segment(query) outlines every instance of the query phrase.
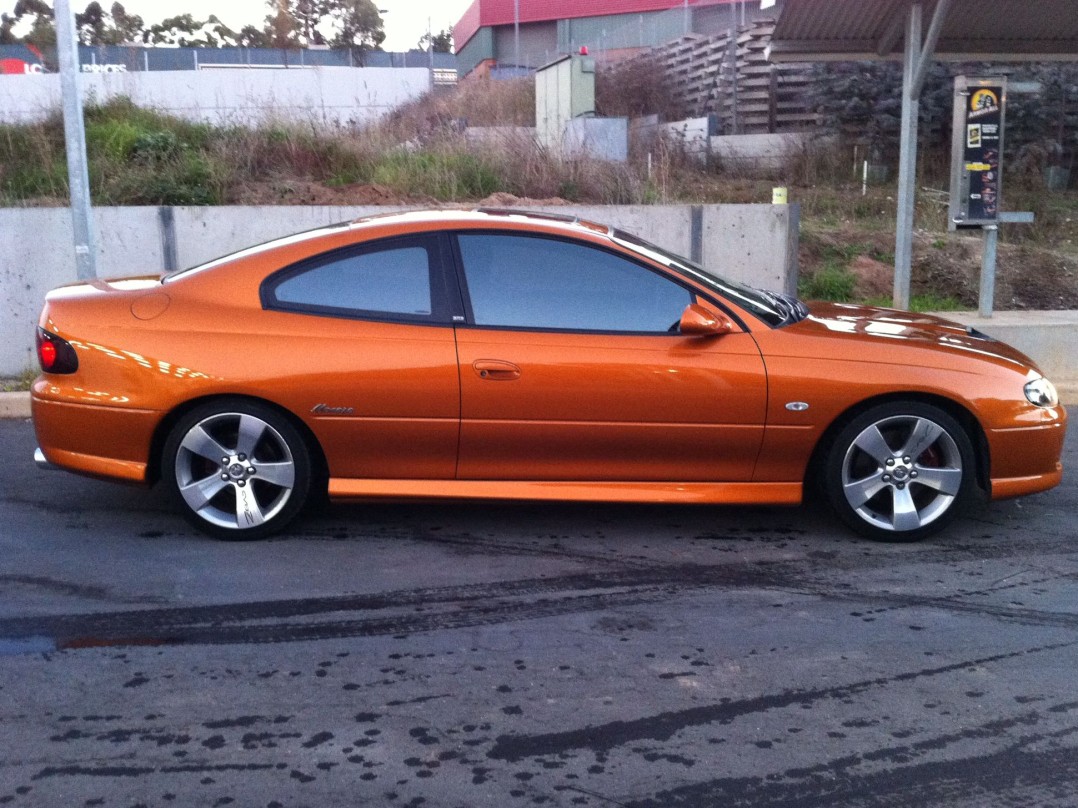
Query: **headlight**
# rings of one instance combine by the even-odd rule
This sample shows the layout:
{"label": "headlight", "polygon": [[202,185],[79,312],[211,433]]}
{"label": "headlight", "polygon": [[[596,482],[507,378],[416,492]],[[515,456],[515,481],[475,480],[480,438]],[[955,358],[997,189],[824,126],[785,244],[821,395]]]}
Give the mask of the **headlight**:
{"label": "headlight", "polygon": [[1056,407],[1058,404],[1058,395],[1056,389],[1052,383],[1043,377],[1032,380],[1024,386],[1025,396],[1029,402],[1036,406],[1043,407]]}

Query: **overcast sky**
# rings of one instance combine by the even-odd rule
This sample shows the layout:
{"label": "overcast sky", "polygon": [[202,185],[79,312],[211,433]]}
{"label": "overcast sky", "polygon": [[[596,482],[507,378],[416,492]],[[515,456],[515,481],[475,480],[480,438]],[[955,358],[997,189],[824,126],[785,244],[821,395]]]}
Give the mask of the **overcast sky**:
{"label": "overcast sky", "polygon": [[[383,17],[386,39],[383,44],[384,50],[401,51],[414,47],[428,29],[428,16],[434,33],[453,26],[470,4],[470,0],[374,0],[379,9],[384,10]],[[169,17],[189,12],[201,20],[213,14],[235,31],[248,23],[261,27],[268,12],[266,0],[160,0],[121,0],[127,12],[142,16],[147,26]],[[72,8],[80,12],[89,0],[71,0]],[[102,7],[109,10],[113,0],[100,0]],[[0,7],[7,9],[13,6],[13,2],[0,2]]]}

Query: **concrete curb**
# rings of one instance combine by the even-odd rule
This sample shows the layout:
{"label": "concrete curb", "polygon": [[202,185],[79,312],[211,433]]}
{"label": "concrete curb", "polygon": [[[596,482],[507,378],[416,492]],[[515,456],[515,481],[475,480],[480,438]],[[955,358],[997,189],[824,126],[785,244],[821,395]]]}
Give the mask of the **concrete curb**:
{"label": "concrete curb", "polygon": [[[0,393],[0,419],[26,419],[31,417],[29,392],[16,392],[12,393]],[[1078,405],[1078,381],[1067,380],[1056,384],[1059,394],[1061,403],[1068,406]]]}
{"label": "concrete curb", "polygon": [[11,393],[0,393],[0,419],[22,419],[29,418],[31,414],[30,409],[30,392],[13,392]]}

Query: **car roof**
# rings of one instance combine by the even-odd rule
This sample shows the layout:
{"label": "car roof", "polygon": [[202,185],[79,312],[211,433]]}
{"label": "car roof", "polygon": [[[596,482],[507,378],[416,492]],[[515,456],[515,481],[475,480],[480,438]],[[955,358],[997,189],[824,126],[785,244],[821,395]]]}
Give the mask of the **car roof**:
{"label": "car roof", "polygon": [[351,221],[349,225],[363,225],[368,223],[387,224],[428,223],[449,226],[456,224],[547,224],[562,225],[568,228],[606,235],[612,234],[612,227],[585,219],[574,214],[511,208],[500,208],[480,207],[471,210],[449,209],[436,209],[389,212],[360,217]]}

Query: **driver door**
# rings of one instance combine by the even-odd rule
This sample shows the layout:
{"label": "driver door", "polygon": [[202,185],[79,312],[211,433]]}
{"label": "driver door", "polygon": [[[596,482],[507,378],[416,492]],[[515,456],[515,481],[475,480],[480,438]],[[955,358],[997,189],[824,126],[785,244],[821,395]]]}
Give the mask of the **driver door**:
{"label": "driver door", "polygon": [[692,337],[679,334],[676,327],[686,306],[697,300],[691,288],[668,275],[597,246],[562,238],[498,233],[462,233],[457,236],[468,309],[468,325],[456,329],[461,385],[461,434],[457,478],[475,480],[644,481],[750,481],[763,433],[767,381],[761,357],[752,336],[738,328],[722,336]]}

